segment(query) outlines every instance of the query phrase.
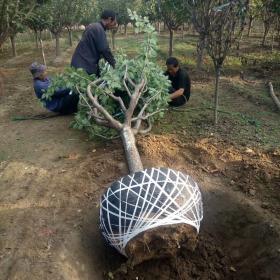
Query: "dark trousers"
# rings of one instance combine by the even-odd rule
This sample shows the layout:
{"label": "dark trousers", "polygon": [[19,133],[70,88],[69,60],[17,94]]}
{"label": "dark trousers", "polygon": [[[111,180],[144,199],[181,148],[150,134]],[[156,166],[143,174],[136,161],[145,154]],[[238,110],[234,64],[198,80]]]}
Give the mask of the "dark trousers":
{"label": "dark trousers", "polygon": [[61,107],[59,111],[59,113],[63,114],[64,115],[75,113],[76,113],[78,109],[79,95],[74,93],[70,94],[72,95],[68,95],[62,98],[61,103]]}

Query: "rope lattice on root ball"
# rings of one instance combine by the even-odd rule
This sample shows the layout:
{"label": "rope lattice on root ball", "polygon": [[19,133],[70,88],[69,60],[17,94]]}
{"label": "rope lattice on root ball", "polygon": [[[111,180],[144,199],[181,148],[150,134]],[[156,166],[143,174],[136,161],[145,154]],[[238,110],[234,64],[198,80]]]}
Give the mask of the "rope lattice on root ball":
{"label": "rope lattice on root ball", "polygon": [[101,199],[100,220],[102,233],[106,240],[122,254],[127,256],[125,248],[129,241],[141,233],[158,227],[179,224],[185,224],[195,228],[198,234],[203,213],[201,193],[197,184],[191,177],[180,172],[165,168],[150,168],[124,177],[113,183]]}

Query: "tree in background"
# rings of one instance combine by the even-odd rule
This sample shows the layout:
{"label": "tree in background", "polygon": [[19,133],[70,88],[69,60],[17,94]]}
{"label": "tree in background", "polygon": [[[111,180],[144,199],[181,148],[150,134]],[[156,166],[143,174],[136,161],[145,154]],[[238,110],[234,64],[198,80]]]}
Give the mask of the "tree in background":
{"label": "tree in background", "polygon": [[275,19],[275,14],[273,11],[272,4],[273,6],[273,0],[258,0],[257,3],[257,8],[260,12],[260,17],[263,23],[264,28],[264,32],[261,45],[264,46],[265,46],[267,36],[271,27],[272,26]]}
{"label": "tree in background", "polygon": [[25,19],[29,17],[36,4],[36,1],[32,0],[21,0],[23,1],[15,0],[0,0],[0,48],[4,42],[11,36],[13,32],[13,28],[22,24]]}
{"label": "tree in background", "polygon": [[209,30],[207,36],[207,49],[208,53],[212,59],[214,65],[216,77],[215,90],[215,124],[219,123],[218,122],[219,90],[219,84],[221,72],[223,65],[225,59],[229,52],[232,45],[240,36],[244,26],[245,18],[248,7],[248,1],[244,0],[240,0],[236,1],[230,1],[222,5],[219,5],[220,1],[216,1],[217,6],[214,7],[209,14],[209,19],[210,25]]}
{"label": "tree in background", "polygon": [[69,37],[69,45],[71,46],[73,45],[72,30],[74,26],[74,25],[78,25],[82,22],[82,18],[89,18],[93,10],[96,9],[96,3],[92,0],[74,0],[72,1],[68,1],[67,5],[64,12],[66,16],[64,20],[63,26],[67,28]]}
{"label": "tree in background", "polygon": [[186,8],[188,7],[184,1],[180,0],[157,0],[158,7],[158,12],[162,20],[166,25],[168,27],[169,33],[169,53],[168,51],[169,56],[172,56],[173,50],[174,38],[174,31],[178,29],[179,26],[183,25],[183,24],[189,16],[191,12]]}
{"label": "tree in background", "polygon": [[249,1],[248,12],[248,29],[247,36],[249,37],[250,35],[253,23],[254,20],[260,16],[260,12],[258,5],[259,0],[251,0]]}
{"label": "tree in background", "polygon": [[47,12],[47,10],[44,2],[42,2],[35,7],[30,16],[26,20],[25,18],[24,24],[34,32],[35,37],[36,47],[39,48],[39,43],[42,38],[42,31],[48,28],[49,23],[50,19],[50,15]]}
{"label": "tree in background", "polygon": [[186,2],[191,14],[191,20],[196,31],[199,35],[199,37],[197,45],[197,69],[201,69],[203,63],[204,51],[206,47],[206,40],[209,32],[210,24],[210,15],[212,11],[212,10],[217,3],[217,1],[213,0],[186,0]]}
{"label": "tree in background", "polygon": [[278,42],[278,46],[280,49],[280,1],[278,0],[272,0],[272,10],[275,16],[275,22],[274,20],[275,27],[276,33],[277,31],[276,37]]}

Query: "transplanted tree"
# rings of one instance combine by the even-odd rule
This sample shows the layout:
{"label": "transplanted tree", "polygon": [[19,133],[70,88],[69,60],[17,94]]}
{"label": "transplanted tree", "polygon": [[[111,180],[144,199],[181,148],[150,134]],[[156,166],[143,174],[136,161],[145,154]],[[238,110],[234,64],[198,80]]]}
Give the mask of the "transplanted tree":
{"label": "transplanted tree", "polygon": [[31,0],[21,0],[23,1],[15,0],[0,0],[0,48],[2,45],[6,40],[11,35],[13,31],[12,27],[17,23],[17,25],[22,23],[25,19],[29,17],[31,12],[35,6],[36,2],[37,1]]}
{"label": "transplanted tree", "polygon": [[115,69],[106,64],[102,66],[101,76],[98,80],[93,76],[89,76],[81,70],[68,69],[66,73],[57,77],[53,82],[52,86],[45,95],[46,98],[51,97],[54,89],[58,87],[63,87],[67,86],[80,93],[80,99],[79,110],[75,118],[76,123],[74,127],[87,130],[93,136],[99,136],[109,138],[117,136],[121,136],[130,172],[133,173],[143,169],[140,157],[136,147],[134,135],[138,133],[146,133],[151,130],[153,121],[162,116],[165,108],[167,107],[169,95],[168,90],[170,83],[156,62],[157,38],[157,34],[154,28],[149,22],[147,18],[140,17],[135,13],[130,13],[130,18],[135,21],[137,32],[144,32],[145,39],[139,49],[139,54],[134,58],[129,59],[124,55],[118,55]]}
{"label": "transplanted tree", "polygon": [[218,5],[222,2],[217,0],[217,7],[212,8],[211,12],[209,16],[210,27],[207,36],[207,49],[208,53],[212,59],[215,69],[216,76],[215,93],[215,124],[219,123],[218,122],[218,111],[219,83],[221,71],[225,59],[229,52],[232,45],[240,35],[244,25],[244,22],[247,9],[248,1],[244,0],[237,1],[230,1],[222,5]]}

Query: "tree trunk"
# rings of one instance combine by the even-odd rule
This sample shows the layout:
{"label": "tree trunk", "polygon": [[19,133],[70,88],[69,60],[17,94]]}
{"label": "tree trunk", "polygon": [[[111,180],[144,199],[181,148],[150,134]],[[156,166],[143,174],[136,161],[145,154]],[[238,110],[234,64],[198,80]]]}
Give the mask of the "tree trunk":
{"label": "tree trunk", "polygon": [[204,33],[200,33],[202,34],[199,34],[199,40],[197,46],[197,68],[199,71],[202,67],[203,63],[204,52],[206,45],[206,37]]}
{"label": "tree trunk", "polygon": [[112,30],[112,49],[115,50],[116,48],[115,40],[116,34],[117,32],[114,30]]}
{"label": "tree trunk", "polygon": [[219,124],[218,123],[218,115],[219,99],[219,86],[220,76],[221,68],[219,67],[214,67],[216,68],[215,70],[216,74],[215,89],[215,117],[214,115],[215,119],[215,125]]}
{"label": "tree trunk", "polygon": [[136,146],[135,139],[132,129],[128,126],[124,126],[124,127],[121,132],[121,137],[123,144],[124,149],[127,162],[130,174],[132,174],[138,171],[142,171],[143,170],[143,166],[138,150]]}
{"label": "tree trunk", "polygon": [[128,34],[127,31],[127,24],[125,24],[124,27],[124,31],[126,38]]}
{"label": "tree trunk", "polygon": [[247,36],[250,37],[251,29],[252,29],[253,17],[251,16],[250,15],[249,20],[248,29]]}
{"label": "tree trunk", "polygon": [[169,57],[172,56],[173,52],[173,39],[174,31],[171,29],[169,29],[170,36],[169,39]]}
{"label": "tree trunk", "polygon": [[34,31],[35,37],[36,49],[39,49],[39,44],[38,35],[38,31],[36,30]]}
{"label": "tree trunk", "polygon": [[46,61],[44,49],[43,42],[41,38],[40,39],[41,52],[45,67],[46,65],[47,67]]}
{"label": "tree trunk", "polygon": [[60,37],[60,34],[55,34],[56,46],[56,57],[60,56],[60,39],[59,41]]}
{"label": "tree trunk", "polygon": [[161,32],[161,23],[162,22],[158,21],[158,32],[159,36]]}
{"label": "tree trunk", "polygon": [[265,46],[265,43],[267,35],[269,31],[270,25],[268,24],[264,24],[264,30],[265,28],[263,37],[262,42],[262,46]]}
{"label": "tree trunk", "polygon": [[185,31],[185,26],[183,22],[182,27],[182,38],[184,41]]}
{"label": "tree trunk", "polygon": [[12,47],[12,51],[13,57],[16,57],[17,55],[17,53],[15,41],[15,35],[11,35],[10,38],[11,43]]}
{"label": "tree trunk", "polygon": [[70,47],[74,46],[73,45],[73,42],[72,29],[70,28],[68,28],[68,32],[69,42]]}

